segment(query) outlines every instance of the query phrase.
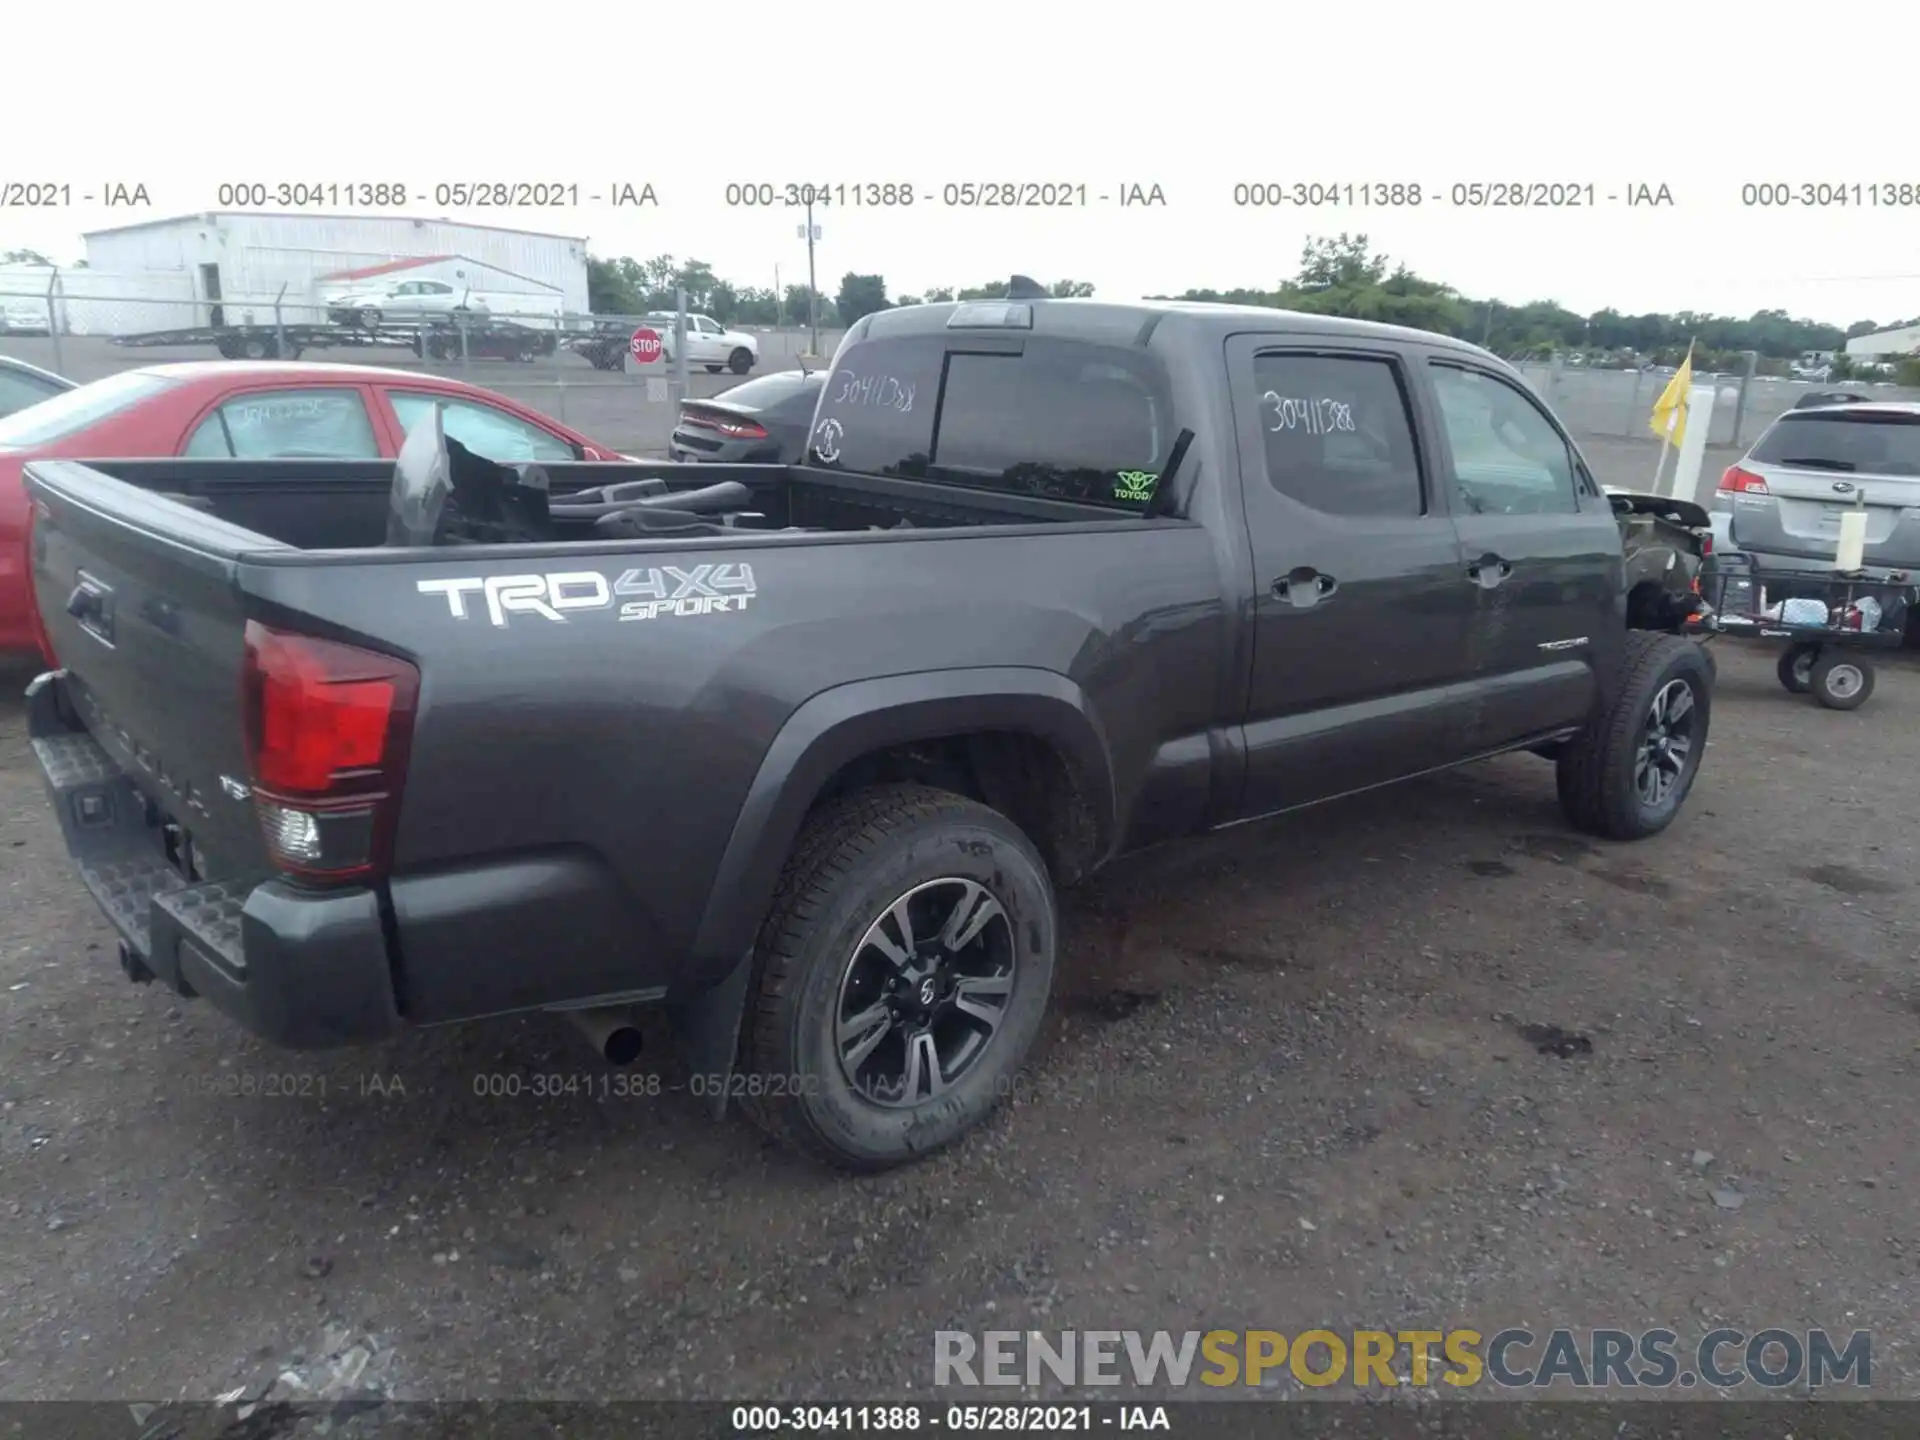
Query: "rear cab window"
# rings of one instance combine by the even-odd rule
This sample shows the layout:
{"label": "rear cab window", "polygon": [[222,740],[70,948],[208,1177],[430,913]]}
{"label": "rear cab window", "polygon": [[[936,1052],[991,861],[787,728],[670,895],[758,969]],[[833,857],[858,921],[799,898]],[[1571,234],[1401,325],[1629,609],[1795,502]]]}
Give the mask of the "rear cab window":
{"label": "rear cab window", "polygon": [[885,338],[856,345],[843,353],[824,386],[809,447],[809,463],[871,474],[928,480],[1008,494],[1088,502],[1139,512],[1151,499],[1177,434],[1166,380],[1158,360],[1142,350],[1031,335],[1015,345],[950,331],[944,335]]}
{"label": "rear cab window", "polygon": [[1748,458],[1755,463],[1854,474],[1920,477],[1920,412],[1850,408],[1837,411],[1802,410],[1784,413],[1754,446]]}

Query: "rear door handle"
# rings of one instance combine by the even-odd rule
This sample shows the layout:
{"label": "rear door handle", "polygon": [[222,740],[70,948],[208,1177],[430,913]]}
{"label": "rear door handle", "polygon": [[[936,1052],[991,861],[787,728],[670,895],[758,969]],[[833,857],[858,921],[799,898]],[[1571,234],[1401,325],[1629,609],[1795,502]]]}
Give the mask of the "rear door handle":
{"label": "rear door handle", "polygon": [[1275,597],[1294,609],[1308,609],[1333,596],[1339,587],[1334,577],[1318,572],[1310,567],[1300,567],[1273,581],[1271,588]]}
{"label": "rear door handle", "polygon": [[1486,554],[1467,567],[1467,575],[1475,583],[1485,589],[1492,589],[1506,580],[1513,573],[1511,564],[1498,555]]}

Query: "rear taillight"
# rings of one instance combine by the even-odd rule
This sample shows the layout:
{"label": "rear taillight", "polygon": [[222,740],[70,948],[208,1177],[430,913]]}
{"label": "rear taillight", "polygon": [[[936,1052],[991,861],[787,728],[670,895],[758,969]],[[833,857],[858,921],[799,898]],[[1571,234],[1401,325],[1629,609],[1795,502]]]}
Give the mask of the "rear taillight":
{"label": "rear taillight", "polygon": [[768,436],[767,430],[756,422],[737,417],[708,412],[682,409],[681,424],[712,430],[731,438],[746,439],[762,439]]}
{"label": "rear taillight", "polygon": [[245,633],[244,702],[253,798],[271,860],[280,869],[305,878],[377,878],[387,868],[419,686],[419,671],[407,661],[336,642],[283,632],[249,621]]}
{"label": "rear taillight", "polygon": [[1764,479],[1736,464],[1726,469],[1716,488],[1722,492],[1764,495],[1770,493]]}
{"label": "rear taillight", "polygon": [[28,607],[35,642],[46,665],[52,668],[58,665],[51,638],[36,603],[33,590],[40,554],[38,547],[44,540],[37,534],[36,527],[50,516],[44,505],[35,499],[28,506],[25,534],[25,578],[27,583]]}

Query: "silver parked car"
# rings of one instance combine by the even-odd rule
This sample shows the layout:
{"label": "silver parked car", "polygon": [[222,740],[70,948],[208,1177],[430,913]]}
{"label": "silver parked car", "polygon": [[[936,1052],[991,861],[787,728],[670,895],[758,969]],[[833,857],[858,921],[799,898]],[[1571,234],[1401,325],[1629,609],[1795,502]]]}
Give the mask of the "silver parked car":
{"label": "silver parked car", "polygon": [[1780,416],[1759,438],[1745,457],[1724,473],[1713,499],[1718,531],[1724,524],[1726,544],[1753,556],[1758,568],[1818,569],[1832,564],[1843,512],[1863,500],[1868,519],[1864,561],[1870,567],[1920,572],[1920,403],[1871,401],[1794,409]]}

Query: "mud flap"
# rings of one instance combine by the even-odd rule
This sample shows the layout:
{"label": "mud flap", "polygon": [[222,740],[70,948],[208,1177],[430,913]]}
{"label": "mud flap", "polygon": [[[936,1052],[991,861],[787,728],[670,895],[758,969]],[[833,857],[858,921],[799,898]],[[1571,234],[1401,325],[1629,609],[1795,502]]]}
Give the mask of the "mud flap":
{"label": "mud flap", "polygon": [[737,1060],[739,1036],[752,969],[752,952],[746,953],[722,981],[684,1002],[668,1008],[678,1050],[689,1074],[702,1077],[705,1092],[703,1097],[712,1119],[719,1120],[725,1116],[731,1081]]}

